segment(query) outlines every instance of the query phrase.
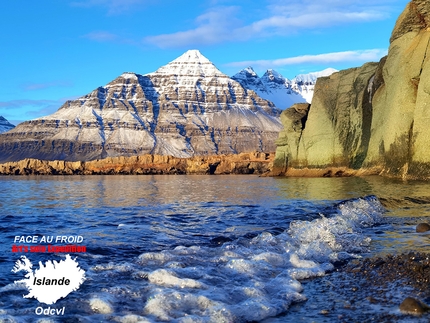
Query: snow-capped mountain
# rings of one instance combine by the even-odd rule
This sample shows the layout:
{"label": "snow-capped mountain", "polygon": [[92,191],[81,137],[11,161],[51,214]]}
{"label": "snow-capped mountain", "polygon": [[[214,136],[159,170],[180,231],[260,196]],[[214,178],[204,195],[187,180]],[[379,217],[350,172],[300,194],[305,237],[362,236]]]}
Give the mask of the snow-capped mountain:
{"label": "snow-capped mountain", "polygon": [[2,116],[0,116],[0,133],[3,133],[8,131],[14,128],[15,126],[12,124],[6,119]]}
{"label": "snow-capped mountain", "polygon": [[318,72],[314,72],[306,74],[300,74],[295,77],[292,81],[292,86],[293,90],[301,94],[301,96],[307,101],[305,102],[311,103],[317,78],[329,76],[334,73],[339,71],[332,68],[328,68]]}
{"label": "snow-capped mountain", "polygon": [[29,157],[42,159],[81,160],[88,160],[111,156],[127,156],[147,153],[183,157],[196,155],[236,153],[252,151],[262,151],[267,152],[275,150],[275,141],[282,126],[279,119],[280,111],[270,102],[259,97],[255,92],[246,90],[236,81],[221,72],[205,57],[198,50],[190,50],[168,64],[149,74],[124,73],[111,82],[78,99],[66,102],[58,111],[51,115],[22,123],[7,133],[0,136],[0,161],[17,160]]}
{"label": "snow-capped mountain", "polygon": [[265,99],[272,101],[276,107],[283,109],[290,107],[293,103],[302,103],[306,102],[311,103],[315,84],[318,77],[328,76],[337,71],[337,70],[330,68],[317,72],[297,75],[294,79],[290,80],[284,77],[279,73],[274,70],[270,69],[260,78],[255,72],[252,67],[248,67],[236,74],[231,78],[241,83],[246,89],[250,89],[254,91],[260,96]]}

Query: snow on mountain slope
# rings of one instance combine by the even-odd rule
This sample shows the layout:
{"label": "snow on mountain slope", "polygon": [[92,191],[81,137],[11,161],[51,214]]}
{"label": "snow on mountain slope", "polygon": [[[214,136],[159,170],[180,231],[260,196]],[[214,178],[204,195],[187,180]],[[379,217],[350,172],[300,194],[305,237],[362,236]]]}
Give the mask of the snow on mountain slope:
{"label": "snow on mountain slope", "polygon": [[293,83],[292,88],[293,86],[294,91],[298,92],[306,101],[306,102],[311,103],[314,91],[314,89],[317,78],[329,76],[334,73],[338,71],[338,70],[331,68],[326,69],[318,72],[314,72],[306,74],[300,74],[295,77],[292,82]]}
{"label": "snow on mountain slope", "polygon": [[205,57],[198,50],[190,50],[168,64],[149,74],[124,73],[111,82],[76,100],[68,101],[57,111],[51,115],[22,123],[13,130],[4,135],[0,135],[0,161],[16,160],[28,157],[43,159],[80,160],[88,160],[110,156],[128,156],[148,153],[181,157],[187,157],[195,155],[225,154],[256,151],[269,152],[275,150],[275,141],[282,127],[279,117],[281,111],[270,102],[261,98],[255,93],[244,88],[236,81],[221,72]]}
{"label": "snow on mountain slope", "polygon": [[265,74],[260,78],[255,72],[252,67],[248,67],[236,74],[231,78],[241,83],[246,89],[250,89],[254,91],[260,96],[265,99],[272,101],[276,107],[283,109],[290,107],[293,103],[302,103],[306,102],[310,103],[312,99],[315,82],[318,77],[328,76],[337,71],[337,70],[331,68],[318,72],[306,74],[301,74],[290,80],[284,77],[279,73],[271,69],[267,70]]}

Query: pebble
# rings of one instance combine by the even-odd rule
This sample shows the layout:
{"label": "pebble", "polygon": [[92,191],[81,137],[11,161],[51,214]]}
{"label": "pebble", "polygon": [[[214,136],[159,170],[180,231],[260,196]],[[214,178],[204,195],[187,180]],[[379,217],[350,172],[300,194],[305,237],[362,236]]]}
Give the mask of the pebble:
{"label": "pebble", "polygon": [[430,225],[427,223],[419,223],[416,227],[416,232],[419,233],[430,231]]}
{"label": "pebble", "polygon": [[411,297],[407,297],[400,305],[399,308],[402,312],[410,314],[420,315],[429,310],[429,306],[428,306],[419,300],[416,299]]}

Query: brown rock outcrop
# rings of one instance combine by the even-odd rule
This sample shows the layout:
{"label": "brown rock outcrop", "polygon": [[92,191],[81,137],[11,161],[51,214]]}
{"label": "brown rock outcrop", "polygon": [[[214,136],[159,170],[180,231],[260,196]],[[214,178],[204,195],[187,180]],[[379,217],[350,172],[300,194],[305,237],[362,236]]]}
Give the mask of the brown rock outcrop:
{"label": "brown rock outcrop", "polygon": [[31,159],[26,159],[16,162],[9,162],[0,164],[0,175],[91,175],[114,174],[265,174],[271,169],[274,155],[258,152],[251,153],[243,153],[235,155],[223,155],[199,156],[188,158],[181,158],[169,156],[153,155],[146,155],[127,157],[122,156],[116,157],[110,157],[86,162],[54,161]]}

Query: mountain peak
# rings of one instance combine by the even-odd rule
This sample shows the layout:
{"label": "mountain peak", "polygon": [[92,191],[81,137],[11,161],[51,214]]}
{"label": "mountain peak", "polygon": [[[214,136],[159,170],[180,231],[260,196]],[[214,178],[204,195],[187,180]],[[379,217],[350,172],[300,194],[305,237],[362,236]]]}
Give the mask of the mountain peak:
{"label": "mountain peak", "polygon": [[273,82],[281,84],[288,83],[289,81],[279,73],[276,71],[272,69],[268,69],[262,77],[262,79],[266,81],[267,82]]}
{"label": "mountain peak", "polygon": [[248,73],[253,76],[258,77],[258,75],[257,74],[251,66],[248,67],[243,70],[244,71]]}
{"label": "mountain peak", "polygon": [[153,73],[149,74],[175,75],[180,76],[198,76],[202,77],[209,76],[226,76],[220,71],[219,71],[211,61],[201,54],[199,50],[189,50],[183,54],[166,65],[162,66]]}
{"label": "mountain peak", "polygon": [[254,79],[255,80],[259,79],[258,75],[257,74],[253,69],[252,67],[248,67],[243,69],[233,76],[231,78],[237,81],[241,80],[245,82],[245,81],[249,82]]}
{"label": "mountain peak", "polygon": [[207,63],[211,63],[209,59],[207,59],[204,55],[203,56],[199,50],[189,50],[177,58],[173,61],[171,62],[179,62],[188,63],[192,62]]}

